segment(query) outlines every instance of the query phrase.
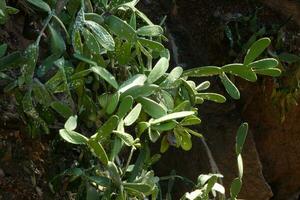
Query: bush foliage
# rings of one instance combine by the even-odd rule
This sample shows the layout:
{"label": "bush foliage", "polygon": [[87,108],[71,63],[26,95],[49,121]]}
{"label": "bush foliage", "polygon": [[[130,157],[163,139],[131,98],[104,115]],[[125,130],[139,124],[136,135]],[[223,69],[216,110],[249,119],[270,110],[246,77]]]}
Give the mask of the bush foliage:
{"label": "bush foliage", "polygon": [[[60,127],[59,134],[65,141],[89,149],[96,161],[87,169],[78,167],[69,169],[61,174],[70,176],[74,180],[80,180],[78,186],[78,197],[92,199],[162,199],[164,194],[160,192],[160,179],[150,167],[160,156],[151,154],[150,143],[161,142],[160,152],[164,154],[171,146],[187,151],[192,148],[192,140],[203,136],[192,127],[201,123],[197,107],[205,101],[224,103],[227,99],[222,95],[205,91],[210,87],[210,81],[197,83],[189,77],[199,77],[218,76],[228,94],[234,99],[240,99],[240,93],[230,77],[236,76],[252,82],[257,81],[257,75],[280,76],[277,60],[272,58],[258,59],[263,51],[271,44],[269,38],[262,38],[252,44],[245,56],[243,63],[236,63],[223,66],[207,66],[185,70],[179,66],[173,68],[169,67],[170,53],[162,44],[167,41],[163,27],[154,24],[136,6],[139,0],[85,0],[59,1],[25,0],[23,11],[30,15],[37,15],[37,21],[41,27],[35,41],[24,50],[6,53],[7,44],[0,45],[0,73],[5,85],[4,91],[15,96],[20,116],[27,126],[27,132],[33,137],[54,132],[53,127]],[[221,199],[225,198],[225,190],[218,180],[223,177],[219,174],[199,175],[193,192],[184,194],[182,199],[206,199],[216,195]],[[229,194],[235,200],[242,186],[243,166],[241,154],[249,125],[245,123],[240,126],[237,136],[236,150],[239,175],[232,183]],[[5,1],[0,1],[0,23],[4,25],[11,15],[17,13],[17,9],[6,5]],[[133,154],[138,155],[135,160]]]}

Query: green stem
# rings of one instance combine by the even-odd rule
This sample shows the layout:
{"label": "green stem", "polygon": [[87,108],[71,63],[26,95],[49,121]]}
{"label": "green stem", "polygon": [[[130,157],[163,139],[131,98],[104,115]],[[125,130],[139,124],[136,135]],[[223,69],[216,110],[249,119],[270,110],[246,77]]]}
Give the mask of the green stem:
{"label": "green stem", "polygon": [[39,36],[37,37],[36,44],[38,45],[40,42],[42,36],[46,28],[50,22],[54,14],[53,10],[49,15],[45,22],[45,23],[41,31],[40,32]]}
{"label": "green stem", "polygon": [[123,176],[125,174],[129,166],[134,152],[136,148],[133,146],[131,149],[128,159],[126,165],[124,169],[124,173]]}

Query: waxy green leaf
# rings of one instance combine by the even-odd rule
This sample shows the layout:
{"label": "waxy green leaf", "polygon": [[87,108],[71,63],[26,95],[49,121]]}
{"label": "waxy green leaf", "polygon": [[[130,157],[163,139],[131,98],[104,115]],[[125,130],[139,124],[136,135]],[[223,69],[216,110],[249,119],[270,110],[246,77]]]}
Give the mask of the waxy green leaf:
{"label": "waxy green leaf", "polygon": [[124,124],[127,126],[129,126],[133,124],[138,118],[142,108],[142,106],[139,102],[129,113],[124,120]]}
{"label": "waxy green leaf", "polygon": [[238,89],[237,88],[227,76],[225,73],[223,73],[220,75],[221,81],[223,84],[226,90],[230,96],[234,99],[240,99],[240,93]]}
{"label": "waxy green leaf", "polygon": [[271,40],[268,38],[262,38],[253,43],[247,52],[247,53],[244,59],[244,65],[248,65],[256,59],[271,43]]}
{"label": "waxy green leaf", "polygon": [[147,82],[149,83],[153,83],[159,79],[159,78],[165,74],[168,69],[169,65],[169,61],[166,58],[162,57],[156,64],[152,70],[151,70],[149,75],[148,76]]}
{"label": "waxy green leaf", "polygon": [[106,81],[112,86],[116,89],[120,88],[119,87],[119,86],[115,78],[109,71],[102,67],[96,66],[95,66],[91,68],[93,72],[95,72],[97,74]]}
{"label": "waxy green leaf", "polygon": [[86,144],[88,142],[88,138],[87,138],[83,135],[81,135],[81,134],[71,130],[61,129],[59,132],[60,136],[65,140],[70,143],[75,144]]}
{"label": "waxy green leaf", "polygon": [[167,112],[164,107],[163,107],[159,104],[151,99],[143,97],[141,97],[136,100],[143,105],[142,106],[142,107],[144,111],[152,117],[155,118],[159,118],[167,114]]}
{"label": "waxy green leaf", "polygon": [[159,36],[163,34],[163,30],[161,26],[155,25],[147,25],[142,27],[137,30],[137,34],[143,36],[148,36],[152,37],[155,36]]}
{"label": "waxy green leaf", "polygon": [[87,20],[85,22],[87,26],[95,35],[94,35],[98,41],[100,45],[101,45],[106,49],[109,51],[114,51],[115,47],[115,43],[112,36],[110,35],[108,31],[99,24],[93,21]]}

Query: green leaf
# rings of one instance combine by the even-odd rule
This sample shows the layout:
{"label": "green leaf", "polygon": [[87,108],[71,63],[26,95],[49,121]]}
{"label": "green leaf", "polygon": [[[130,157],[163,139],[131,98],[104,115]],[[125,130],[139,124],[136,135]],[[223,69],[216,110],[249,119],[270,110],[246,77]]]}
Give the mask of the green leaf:
{"label": "green leaf", "polygon": [[152,188],[151,186],[145,183],[128,183],[124,182],[123,185],[124,185],[124,189],[127,190],[133,190],[144,194],[147,193],[151,192]]}
{"label": "green leaf", "polygon": [[84,28],[82,31],[82,34],[84,39],[84,43],[91,53],[97,54],[101,54],[101,49],[99,48],[101,48],[96,38],[88,29]]}
{"label": "green leaf", "polygon": [[144,74],[138,74],[136,75],[135,75],[129,79],[124,82],[119,88],[119,92],[122,93],[123,93],[132,88],[136,86],[140,86],[144,85],[145,82],[147,78]]}
{"label": "green leaf", "polygon": [[148,76],[147,82],[149,83],[153,83],[159,79],[159,78],[165,74],[168,69],[169,65],[169,61],[166,58],[162,57],[156,64],[152,70],[151,70],[149,75]]}
{"label": "green leaf", "polygon": [[101,144],[101,143],[93,139],[91,139],[88,141],[88,145],[93,153],[95,154],[104,165],[108,165],[109,161],[108,160],[107,154],[106,154],[105,150]]}
{"label": "green leaf", "polygon": [[58,113],[63,117],[66,119],[67,119],[74,114],[73,113],[73,112],[71,108],[66,104],[60,101],[54,101],[56,102],[52,102],[50,106]]}
{"label": "green leaf", "polygon": [[169,122],[159,124],[157,125],[153,125],[150,127],[154,130],[156,130],[160,132],[168,131],[172,130],[176,127],[177,123],[174,121],[167,121]]}
{"label": "green leaf", "polygon": [[77,116],[71,116],[66,122],[64,126],[65,129],[69,131],[72,131],[76,129],[77,125]]}
{"label": "green leaf", "polygon": [[137,34],[143,36],[148,36],[152,37],[155,36],[159,36],[163,34],[163,30],[161,26],[155,25],[147,25],[142,27],[137,30]]}
{"label": "green leaf", "polygon": [[279,53],[278,57],[280,61],[285,62],[289,64],[296,63],[294,62],[298,62],[300,61],[300,57],[294,54],[286,53],[285,52],[280,54]]}
{"label": "green leaf", "polygon": [[116,46],[116,52],[115,50],[117,61],[118,59],[119,64],[124,65],[128,64],[129,60],[130,62],[131,56],[131,43],[127,42],[123,42],[125,43],[122,43]]}
{"label": "green leaf", "polygon": [[223,84],[226,90],[230,96],[234,99],[240,99],[240,93],[238,89],[237,88],[227,76],[225,73],[223,73],[220,75],[221,81]]}
{"label": "green leaf", "polygon": [[130,112],[126,117],[124,120],[125,125],[128,126],[132,125],[138,118],[142,108],[142,106],[139,102]]}
{"label": "green leaf", "polygon": [[113,94],[109,100],[108,105],[106,109],[106,113],[110,115],[115,111],[118,105],[120,96],[119,92],[117,92]]}
{"label": "green leaf", "polygon": [[281,70],[277,68],[270,68],[266,69],[256,69],[254,70],[257,74],[264,75],[268,76],[277,77],[281,75]]}
{"label": "green leaf", "polygon": [[217,103],[222,103],[226,102],[226,98],[222,95],[215,93],[199,93],[198,92],[197,97],[203,98],[202,99],[213,101]]}
{"label": "green leaf", "polygon": [[36,43],[32,43],[34,44],[29,45],[25,51],[24,52],[24,58],[26,59],[25,62],[23,62],[21,67],[22,75],[21,79],[24,78],[24,81],[26,85],[30,85],[32,84],[35,70],[38,57],[38,46]]}
{"label": "green leaf", "polygon": [[161,153],[165,153],[168,149],[170,145],[169,144],[167,137],[167,135],[165,135],[162,139],[161,141],[160,150]]}
{"label": "green leaf", "polygon": [[22,56],[21,58],[21,53],[19,52],[14,52],[10,54],[5,56],[5,57],[0,58],[0,71],[3,71],[8,69],[14,67],[14,65],[21,61],[23,61]]}
{"label": "green leaf", "polygon": [[242,181],[238,178],[235,178],[232,183],[230,189],[230,191],[231,199],[235,199],[239,193],[241,189],[242,185]]}
{"label": "green leaf", "polygon": [[102,176],[98,176],[100,175],[96,176],[86,176],[86,177],[90,182],[95,183],[100,186],[107,187],[109,187],[111,183],[110,179],[106,177]]}
{"label": "green leaf", "polygon": [[129,134],[125,132],[121,131],[113,131],[114,133],[115,134],[120,138],[122,139],[124,143],[128,146],[133,146],[134,144],[134,138]]}
{"label": "green leaf", "polygon": [[104,18],[100,15],[96,13],[84,13],[85,20],[88,20],[93,21],[99,24],[103,24],[104,22]]}
{"label": "green leaf", "polygon": [[115,43],[112,36],[111,36],[107,30],[100,25],[93,21],[86,20],[85,22],[87,26],[95,35],[95,36],[99,43],[100,44],[106,49],[109,51],[114,51],[115,47]]}
{"label": "green leaf", "polygon": [[173,112],[177,112],[189,110],[191,109],[191,103],[187,100],[184,101],[179,104],[174,108]]}
{"label": "green leaf", "polygon": [[83,135],[81,135],[81,134],[71,130],[61,129],[60,129],[59,133],[62,138],[66,141],[73,144],[86,144],[88,142],[88,138],[87,138]]}
{"label": "green leaf", "polygon": [[167,114],[167,112],[164,107],[161,106],[161,105],[154,101],[148,98],[142,97],[140,97],[136,100],[143,105],[142,106],[142,107],[144,111],[152,117],[155,118],[159,118]]}
{"label": "green leaf", "polygon": [[38,102],[42,105],[46,107],[49,107],[52,100],[52,98],[47,90],[44,85],[38,79],[34,79],[34,82],[32,86],[33,91],[34,95],[35,98],[37,102]]}
{"label": "green leaf", "polygon": [[200,84],[195,88],[197,92],[198,91],[202,91],[208,89],[210,86],[210,82],[209,81],[205,81]]}
{"label": "green leaf", "polygon": [[191,136],[188,132],[183,129],[181,133],[181,138],[182,138],[181,142],[181,146],[183,150],[187,151],[191,150],[192,146],[192,143]]}
{"label": "green leaf", "polygon": [[222,69],[225,72],[230,73],[234,75],[238,76],[244,79],[249,81],[254,82],[257,80],[257,77],[254,71],[249,67],[244,66],[243,64],[235,63],[236,64],[231,64],[223,66]]}
{"label": "green leaf", "polygon": [[181,67],[175,67],[168,75],[166,79],[160,84],[161,87],[166,88],[170,88],[175,87],[174,83],[180,78],[183,72],[183,68]]}
{"label": "green leaf", "polygon": [[105,19],[105,21],[111,31],[120,38],[123,39],[124,39],[131,43],[134,43],[137,39],[136,33],[134,29],[125,21],[115,16],[111,15]]}
{"label": "green leaf", "polygon": [[139,122],[137,127],[137,131],[138,135],[141,135],[144,131],[150,127],[150,124],[147,122]]}
{"label": "green leaf", "polygon": [[52,53],[58,56],[60,56],[65,52],[66,48],[66,46],[64,40],[60,34],[61,33],[58,33],[49,23],[48,27],[50,32],[51,38],[51,49]]}
{"label": "green leaf", "polygon": [[157,139],[158,140],[160,136],[160,132],[156,130],[153,130],[149,128],[148,130],[148,134],[151,142],[155,143],[156,141],[157,143]]}
{"label": "green leaf", "polygon": [[7,50],[8,45],[7,44],[3,44],[1,45],[0,46],[0,57],[4,56]]}
{"label": "green leaf", "polygon": [[241,154],[238,154],[237,158],[238,168],[239,174],[239,178],[242,179],[243,175],[243,160]]}
{"label": "green leaf", "polygon": [[186,126],[197,125],[201,123],[201,118],[200,120],[197,116],[191,115],[192,116],[188,116],[183,119],[180,123],[181,126]]}
{"label": "green leaf", "polygon": [[185,130],[191,134],[199,138],[203,138],[203,135],[195,131],[188,128],[184,127]]}
{"label": "green leaf", "polygon": [[168,110],[173,110],[174,106],[174,99],[172,95],[168,92],[164,90],[161,90],[162,100],[163,104],[166,106]]}
{"label": "green leaf", "polygon": [[96,62],[95,62],[89,58],[77,53],[73,54],[73,56],[79,60],[94,66],[95,65],[97,65]]}
{"label": "green leaf", "polygon": [[109,174],[110,176],[113,181],[116,185],[116,186],[120,186],[122,184],[121,182],[121,178],[117,167],[113,162],[109,161],[108,160],[107,170],[108,168]]}
{"label": "green leaf", "polygon": [[131,2],[133,0],[112,0],[110,3],[110,7],[113,8],[115,8],[127,3]]}
{"label": "green leaf", "polygon": [[136,19],[136,15],[135,12],[132,12],[129,24],[130,24],[131,27],[135,30],[136,30],[137,23]]}
{"label": "green leaf", "polygon": [[191,111],[183,111],[181,112],[177,112],[169,114],[168,114],[157,119],[154,119],[150,121],[150,124],[156,124],[168,121],[177,119],[182,118],[195,114],[195,112]]}
{"label": "green leaf", "polygon": [[203,77],[217,75],[221,74],[223,72],[221,68],[220,67],[212,66],[203,66],[205,67],[192,68],[194,69],[187,70],[183,72],[183,76],[194,77]]}
{"label": "green leaf", "polygon": [[112,86],[116,89],[120,88],[119,87],[119,86],[115,78],[109,71],[102,67],[96,66],[95,66],[91,68],[93,72],[95,72],[97,74],[106,81]]}
{"label": "green leaf", "polygon": [[44,12],[50,13],[51,11],[51,9],[49,5],[42,0],[25,0],[28,2],[40,9],[42,11],[46,11]]}
{"label": "green leaf", "polygon": [[118,109],[117,114],[120,119],[124,117],[131,108],[133,104],[133,98],[131,96],[127,96],[122,99]]}
{"label": "green leaf", "polygon": [[112,132],[118,125],[119,121],[119,117],[115,115],[114,115],[110,117],[98,130],[96,134],[92,136],[92,138],[96,137],[96,140],[105,139],[109,137]]}
{"label": "green leaf", "polygon": [[135,99],[139,97],[147,97],[151,95],[157,91],[159,87],[160,86],[158,86],[154,84],[149,84],[151,85],[136,86],[129,89],[121,95],[121,97],[130,95],[131,96]]}
{"label": "green leaf", "polygon": [[83,54],[83,44],[81,38],[81,36],[79,30],[77,30],[75,29],[72,34],[72,45],[74,49],[75,53],[79,54]]}
{"label": "green leaf", "polygon": [[190,103],[193,105],[195,104],[196,96],[196,92],[188,82],[182,78],[181,79],[182,85],[186,90],[188,94]]}
{"label": "green leaf", "polygon": [[241,124],[237,132],[236,141],[236,153],[237,155],[241,153],[247,136],[248,130],[248,123],[245,123]]}
{"label": "green leaf", "polygon": [[271,43],[271,40],[268,38],[262,38],[253,43],[247,52],[247,53],[244,59],[244,65],[247,65],[254,61]]}
{"label": "green leaf", "polygon": [[144,47],[146,47],[152,50],[152,51],[159,52],[163,51],[165,48],[161,43],[151,40],[143,38],[138,38],[138,42]]}
{"label": "green leaf", "polygon": [[279,63],[278,62],[276,59],[270,58],[265,58],[267,59],[262,59],[251,63],[250,62],[249,67],[251,67],[255,69],[260,69],[273,68],[277,67]]}

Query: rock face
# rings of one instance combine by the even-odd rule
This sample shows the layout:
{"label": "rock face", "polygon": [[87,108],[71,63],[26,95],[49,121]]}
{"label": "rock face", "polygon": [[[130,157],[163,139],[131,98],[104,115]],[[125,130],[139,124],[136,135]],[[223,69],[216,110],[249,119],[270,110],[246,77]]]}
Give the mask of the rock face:
{"label": "rock face", "polygon": [[[281,122],[279,114],[281,109],[280,106],[272,104],[274,101],[270,98],[271,88],[273,87],[253,86],[247,85],[244,90],[253,92],[245,92],[245,99],[253,99],[253,101],[249,102],[245,108],[243,114],[244,118],[252,124],[254,138],[256,142],[257,149],[263,165],[263,173],[267,181],[272,187],[274,194],[274,199],[278,200],[293,199],[298,199],[298,197],[293,198],[293,196],[299,196],[300,186],[300,145],[299,147],[300,139],[300,106],[294,106],[286,113],[284,122]],[[268,82],[272,82],[270,79]],[[261,112],[257,112],[258,109]]]}

